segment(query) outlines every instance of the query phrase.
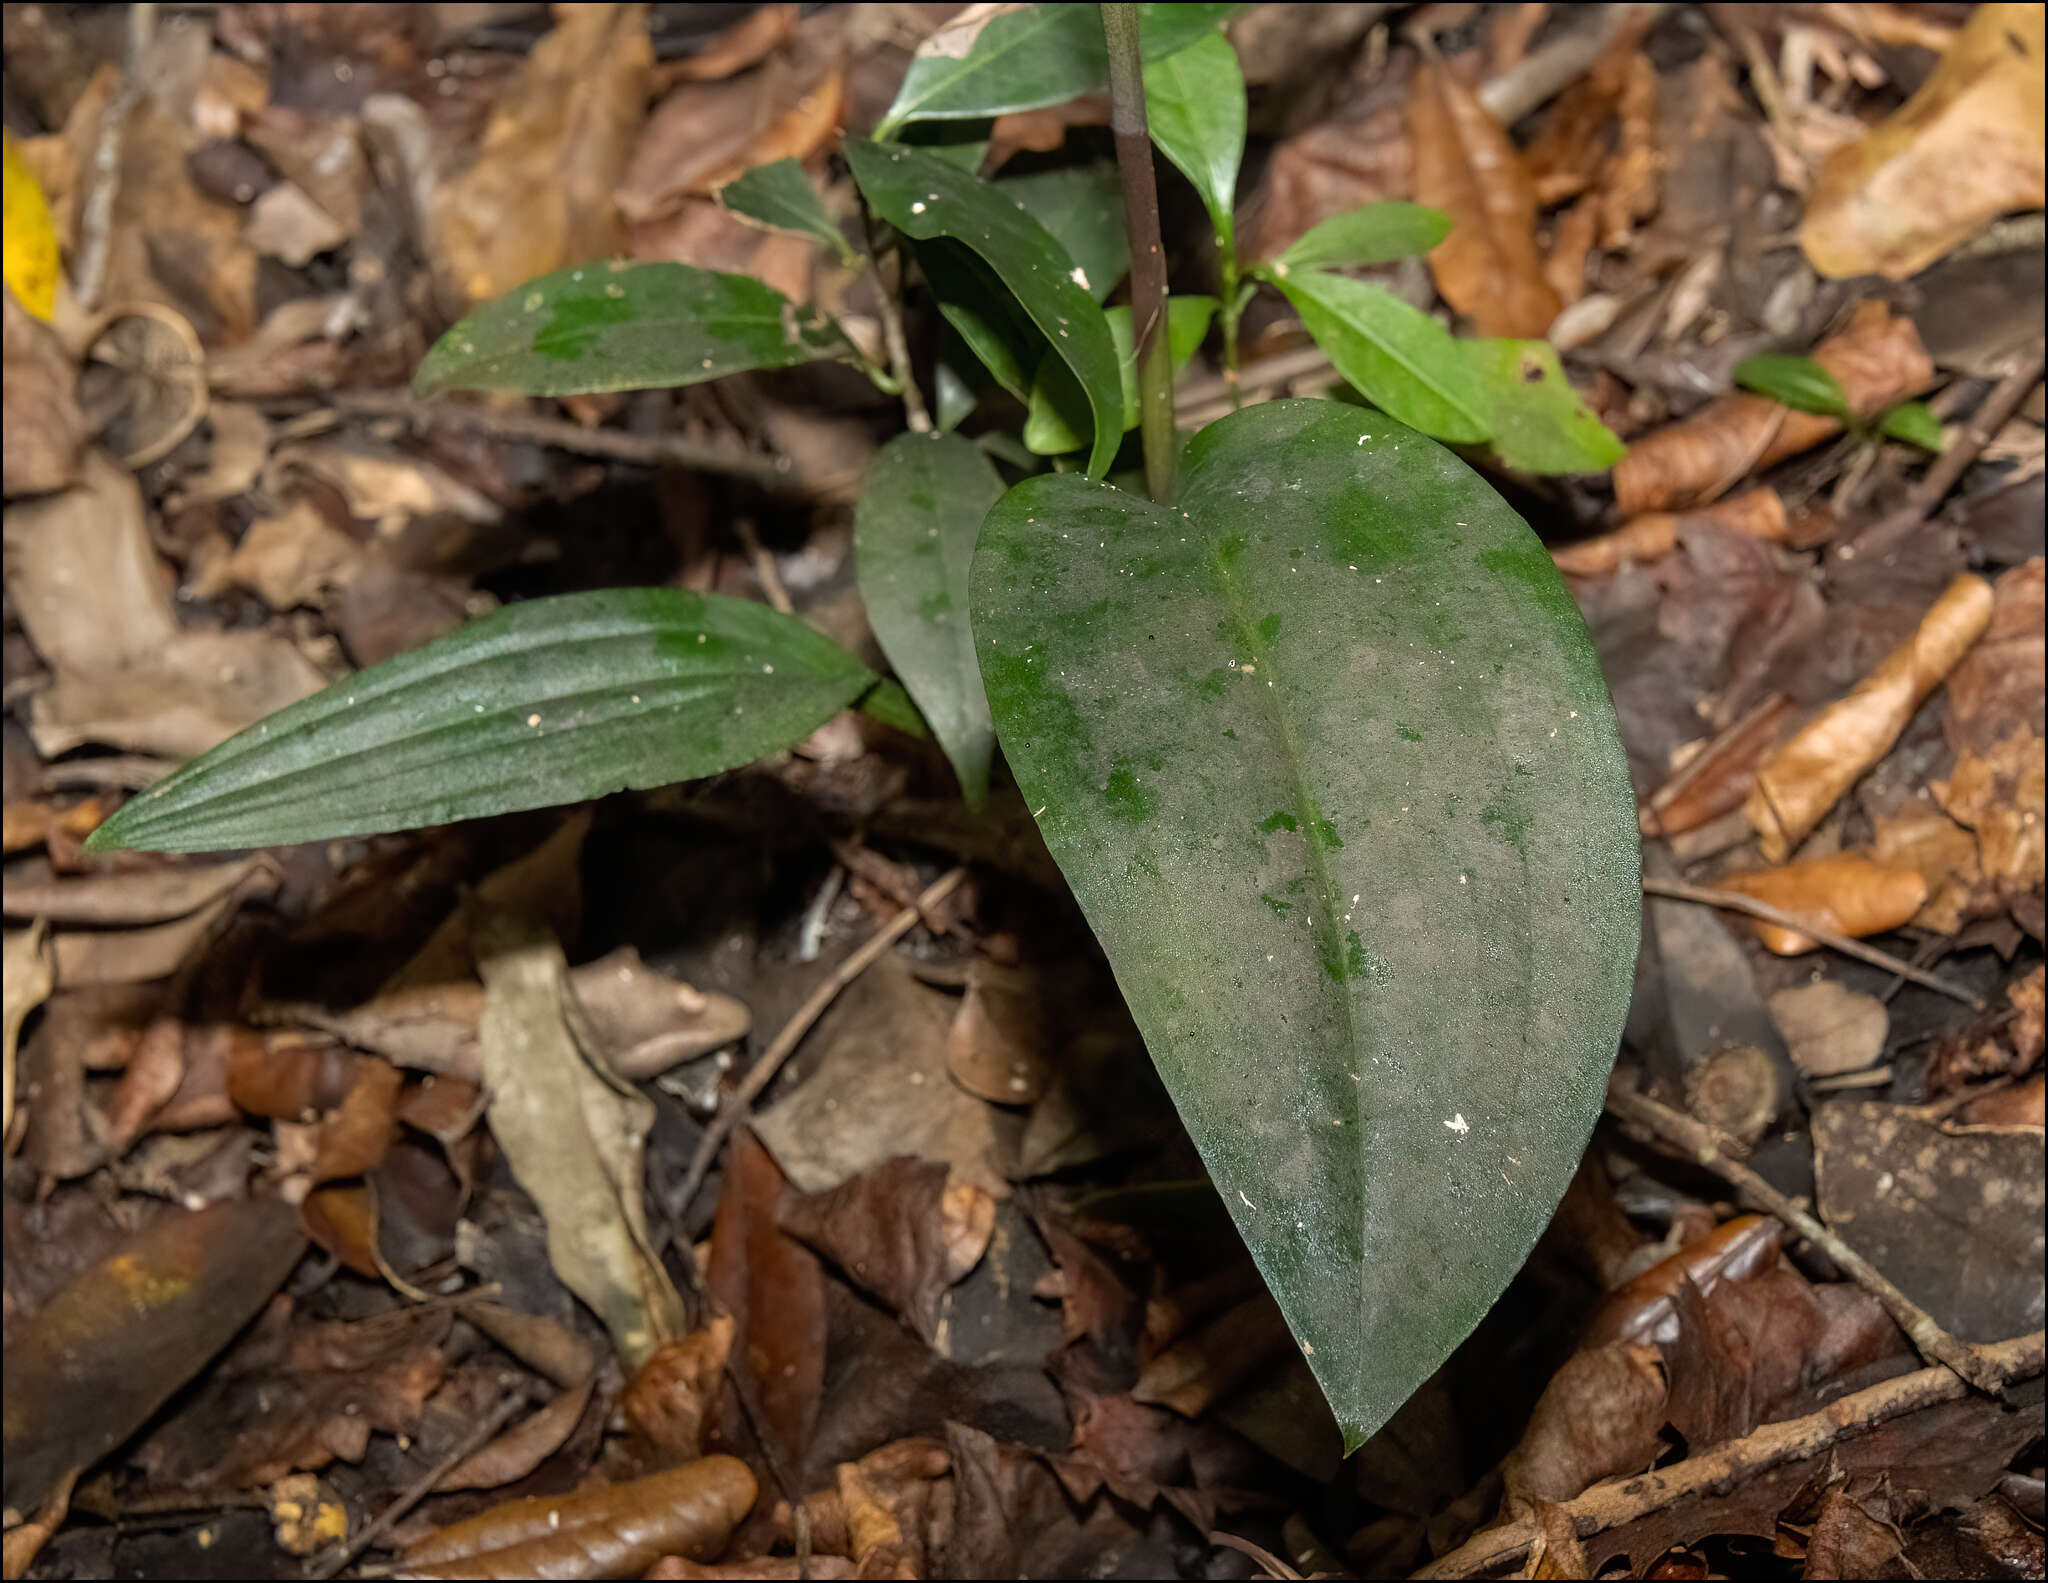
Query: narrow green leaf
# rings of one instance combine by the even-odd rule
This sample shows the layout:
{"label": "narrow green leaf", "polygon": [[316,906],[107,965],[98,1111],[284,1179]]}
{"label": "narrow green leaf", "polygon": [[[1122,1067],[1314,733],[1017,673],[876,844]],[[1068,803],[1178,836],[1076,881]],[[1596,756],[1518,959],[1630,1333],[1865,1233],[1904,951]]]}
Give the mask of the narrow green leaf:
{"label": "narrow green leaf", "polygon": [[399,830],[589,798],[717,773],[801,739],[875,683],[873,672],[801,621],[747,600],[664,589],[625,589],[540,599],[508,607],[443,639],[359,673],[257,723],[140,794],[91,835],[91,848],[190,851],[268,845]]}
{"label": "narrow green leaf", "polygon": [[1740,361],[1732,372],[1735,384],[1799,411],[1853,420],[1854,415],[1844,391],[1831,373],[1810,356],[1783,354],[1758,354]]}
{"label": "narrow green leaf", "polygon": [[969,571],[982,518],[1004,489],[994,466],[974,443],[956,435],[904,433],[885,446],[870,465],[855,512],[854,535],[860,593],[878,642],[924,715],[953,766],[969,807],[979,807],[985,800],[994,739],[968,621]]}
{"label": "narrow green leaf", "polygon": [[[1080,389],[1063,363],[1049,356],[1041,360],[1031,393],[1023,437],[1026,447],[1037,455],[1062,455],[1085,447],[1090,412]],[[1177,372],[1187,364],[1201,344],[1218,305],[1215,298],[1204,296],[1170,297],[1167,306],[1170,367]],[[1104,311],[1120,360],[1124,409],[1123,433],[1136,428],[1141,418],[1130,307],[1117,307]]]}
{"label": "narrow green leaf", "polygon": [[1402,201],[1391,200],[1364,205],[1329,217],[1294,242],[1274,263],[1286,272],[1311,268],[1338,268],[1374,265],[1425,253],[1443,241],[1451,229],[1452,219],[1442,211]]}
{"label": "narrow green leaf", "polygon": [[1145,66],[1144,79],[1147,118],[1151,136],[1158,149],[1195,185],[1220,240],[1234,243],[1233,217],[1236,185],[1246,134],[1246,87],[1234,48],[1220,33],[1211,32],[1183,50]]}
{"label": "narrow green leaf", "polygon": [[916,256],[943,317],[998,384],[1022,401],[1027,398],[1032,373],[1046,341],[992,269],[962,244],[940,237],[913,244]]}
{"label": "narrow green leaf", "polygon": [[[906,124],[924,119],[966,119],[1046,107],[1106,89],[1108,78],[1107,56],[1099,10],[1090,4],[1036,4],[990,16],[966,13],[942,27],[918,49],[896,97],[875,132],[882,141]],[[1161,60],[1193,43],[1237,7],[1212,4],[1141,4],[1139,10],[1145,61]]]}
{"label": "narrow green leaf", "polygon": [[1493,424],[1492,402],[1459,342],[1436,321],[1380,287],[1317,270],[1283,271],[1275,268],[1271,275],[1300,315],[1306,328],[1345,379],[1388,414],[1439,439],[1470,443],[1488,438]]}
{"label": "narrow green leaf", "polygon": [[1945,447],[1941,420],[1926,403],[1910,401],[1896,405],[1885,412],[1880,421],[1880,430],[1886,435],[1937,454]]}
{"label": "narrow green leaf", "polygon": [[858,702],[857,706],[861,712],[882,723],[920,740],[932,740],[932,733],[908,692],[898,683],[885,678],[876,683]]}
{"label": "narrow green leaf", "polygon": [[855,142],[846,145],[846,156],[868,204],[901,233],[918,240],[947,236],[965,245],[993,270],[1080,382],[1095,418],[1095,432],[1087,471],[1094,477],[1105,471],[1120,439],[1121,405],[1115,348],[1101,310],[1086,289],[1084,276],[1058,241],[1019,205],[985,182],[907,146]]}
{"label": "narrow green leaf", "polygon": [[1086,289],[1099,304],[1107,298],[1129,270],[1129,254],[1120,180],[1114,162],[1104,160],[997,177],[993,183],[997,191],[1019,204],[1061,244],[1085,277]]}
{"label": "narrow green leaf", "polygon": [[810,236],[834,249],[843,262],[852,267],[859,258],[827,211],[800,163],[791,157],[752,168],[719,190],[718,199],[735,214],[765,226]]}
{"label": "narrow green leaf", "polygon": [[442,336],[421,362],[413,386],[421,396],[457,389],[509,389],[550,396],[686,385],[753,368],[771,368],[856,355],[834,321],[749,277],[663,262],[636,264],[596,262],[542,276],[478,308]]}
{"label": "narrow green leaf", "polygon": [[1627,447],[1582,401],[1566,379],[1553,346],[1542,340],[1475,340],[1462,343],[1474,367],[1492,391],[1494,424],[1489,444],[1507,466],[1543,474],[1565,474],[1601,471],[1615,465]]}
{"label": "narrow green leaf", "polygon": [[1569,1180],[1597,1117],[1630,998],[1640,899],[1635,805],[1612,706],[1586,629],[1541,542],[1459,459],[1411,430],[1333,402],[1272,402],[1223,418],[1195,439],[1181,498],[1164,506],[1067,475],[1029,479],[1008,492],[985,520],[974,566],[973,627],[997,733],[1041,831],[1095,930],[1181,1115],[1353,1448],[1377,1429],[1475,1325],[1525,1259]]}

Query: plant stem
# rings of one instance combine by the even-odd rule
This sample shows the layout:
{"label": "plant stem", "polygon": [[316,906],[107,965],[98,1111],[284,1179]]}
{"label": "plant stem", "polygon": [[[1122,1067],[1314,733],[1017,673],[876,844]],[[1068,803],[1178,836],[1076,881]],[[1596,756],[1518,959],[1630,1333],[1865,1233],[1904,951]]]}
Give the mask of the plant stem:
{"label": "plant stem", "polygon": [[1221,250],[1221,280],[1222,286],[1221,319],[1224,364],[1223,373],[1233,411],[1242,406],[1239,376],[1239,349],[1238,336],[1241,288],[1234,239],[1219,232],[1218,239]]}
{"label": "plant stem", "polygon": [[[866,224],[866,264],[878,291],[884,343],[894,377],[887,383],[875,376],[878,371],[869,363],[869,375],[879,387],[901,397],[908,429],[921,434],[932,432],[934,427],[913,373],[900,311],[900,292],[892,287],[883,269],[876,243],[872,219]],[[905,272],[900,254],[896,263],[899,288]]]}
{"label": "plant stem", "polygon": [[1112,125],[1122,183],[1131,257],[1132,307],[1147,493],[1155,500],[1169,499],[1176,485],[1177,451],[1165,307],[1166,285],[1156,188],[1146,114],[1137,10],[1134,4],[1105,3],[1101,6],[1110,70]]}

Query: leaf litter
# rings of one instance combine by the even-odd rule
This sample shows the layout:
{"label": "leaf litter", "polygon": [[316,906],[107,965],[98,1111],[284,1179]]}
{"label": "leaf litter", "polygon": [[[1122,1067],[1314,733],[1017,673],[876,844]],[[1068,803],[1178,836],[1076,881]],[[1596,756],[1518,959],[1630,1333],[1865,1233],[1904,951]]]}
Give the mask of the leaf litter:
{"label": "leaf litter", "polygon": [[[1669,1138],[1608,1124],[1529,1267],[1469,1342],[1352,1463],[1151,1071],[1112,982],[1000,770],[985,815],[964,820],[936,751],[848,715],[791,754],[714,782],[607,800],[572,829],[535,815],[231,861],[82,857],[77,844],[130,790],[286,700],[535,593],[658,583],[789,603],[880,665],[856,597],[845,502],[890,422],[880,398],[820,368],[452,418],[400,390],[448,315],[543,272],[621,256],[745,272],[880,346],[880,297],[823,239],[747,226],[712,195],[743,172],[793,159],[831,225],[854,212],[837,139],[872,129],[948,8],[757,8],[723,33],[660,8],[601,5],[501,25],[404,7],[244,8],[167,19],[131,49],[126,21],[9,17],[10,122],[70,272],[50,313],[7,305],[7,1320],[9,1575],[215,1567],[341,1566],[365,1538],[407,1575],[798,1575],[890,1576],[1249,1573],[1237,1536],[1309,1573],[1479,1575],[1482,1554],[1555,1575],[1740,1575],[1765,1548],[1808,1575],[1981,1575],[2038,1551],[2038,1424],[1917,1361],[1875,1286]],[[1762,899],[1876,959],[1746,915],[1658,898],[1616,1085],[1740,1131],[1723,1156],[1789,1196],[1985,1366],[2038,1377],[2043,849],[2039,360],[2023,389],[2041,242],[2001,216],[2040,208],[2037,8],[1747,8],[1250,8],[1230,21],[1254,95],[1238,232],[1257,259],[1362,201],[1438,201],[1462,222],[1426,269],[1376,265],[1361,278],[1489,337],[1557,340],[1544,372],[1634,442],[1621,462],[1525,502],[1589,617],[1617,699],[1653,875]],[[837,993],[699,1193],[679,1195],[708,1118],[819,983],[938,874],[967,860],[973,882]],[[1753,353],[1811,354],[1843,387],[1857,423],[1789,411],[1732,385]],[[1246,394],[1327,390],[1282,299],[1248,309]],[[1094,159],[1088,106],[997,128],[1027,181]],[[1911,396],[1940,408],[1947,454],[1931,461],[1868,427]],[[1207,220],[1191,204],[1175,261],[1174,290],[1204,292]],[[461,921],[510,912],[546,920],[515,947]],[[765,491],[735,456],[788,464]],[[148,1533],[172,1505],[204,1520]]]}

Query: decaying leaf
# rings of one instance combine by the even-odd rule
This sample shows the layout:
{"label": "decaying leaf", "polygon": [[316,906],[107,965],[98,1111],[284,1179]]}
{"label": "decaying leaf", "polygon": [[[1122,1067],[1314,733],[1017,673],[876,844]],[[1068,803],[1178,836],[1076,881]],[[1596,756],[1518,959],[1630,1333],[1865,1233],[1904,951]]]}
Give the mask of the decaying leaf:
{"label": "decaying leaf", "polygon": [[1952,935],[1967,918],[1983,911],[1984,876],[1975,836],[1926,795],[1918,795],[1895,815],[1876,817],[1870,855],[1881,864],[1914,868],[1920,873],[1928,888],[1928,898],[1914,921],[1917,926]]}
{"label": "decaying leaf", "polygon": [[1984,634],[1948,677],[1944,734],[1956,752],[1989,752],[2009,734],[2016,722],[2042,721],[2048,696],[2048,648],[2044,642],[2044,559],[2039,555],[2002,573],[1995,583],[1992,614]]}
{"label": "decaying leaf", "polygon": [[[1927,882],[1911,867],[1889,867],[1859,855],[1838,855],[1721,879],[1720,888],[1743,894],[1836,933],[1857,937],[1885,932],[1911,921],[1927,897]],[[1791,929],[1758,919],[1746,920],[1768,949],[1779,955],[1798,955],[1816,948],[1816,941]]]}
{"label": "decaying leaf", "polygon": [[[2048,810],[2044,810],[2044,742],[2036,732],[2023,724],[1987,753],[1964,752],[1946,783],[1936,782],[1931,789],[1949,815],[1975,832],[1981,874],[1994,896],[2020,914],[2020,899],[2039,894],[2048,875]],[[2033,911],[2038,935],[2039,902]]]}
{"label": "decaying leaf", "polygon": [[744,1463],[730,1456],[712,1456],[638,1480],[561,1496],[532,1497],[509,1502],[428,1536],[404,1552],[398,1577],[516,1579],[536,1577],[595,1579],[638,1576],[662,1555],[679,1554],[700,1561],[716,1556],[755,1500],[756,1482]]}
{"label": "decaying leaf", "polygon": [[1634,517],[1611,532],[1551,549],[1558,569],[1572,575],[1591,576],[1612,571],[1624,561],[1647,562],[1669,553],[1677,546],[1690,519],[1703,518],[1763,540],[1782,543],[1787,537],[1787,520],[1783,499],[1774,488],[1758,487],[1684,513],[1648,512]]}
{"label": "decaying leaf", "polygon": [[4,1074],[4,1096],[0,1096],[0,1137],[11,1135],[14,1115],[17,1050],[20,1030],[28,1015],[47,998],[54,984],[47,944],[47,927],[40,921],[25,929],[7,931],[0,953],[0,1064],[0,1074]]}
{"label": "decaying leaf", "polygon": [[1564,305],[1547,280],[1535,238],[1538,201],[1535,186],[1505,130],[1439,62],[1426,62],[1416,72],[1409,101],[1409,131],[1414,153],[1415,199],[1453,216],[1453,231],[1428,256],[1440,293],[1456,310],[1470,317],[1482,337],[1541,338]]}
{"label": "decaying leaf", "polygon": [[1859,140],[1835,151],[1825,162],[1810,197],[1800,232],[1801,247],[1821,275],[1840,278],[1872,273],[1902,280],[1933,264],[2001,213],[2041,207],[2048,197],[2044,167],[2044,10],[2036,4],[1988,4],[1979,6],[1942,55],[1936,70],[1902,108]]}
{"label": "decaying leaf", "polygon": [[[1710,499],[1755,472],[1841,432],[1838,419],[1790,410],[1759,396],[1742,393],[1718,398],[1694,415],[1633,442],[1614,470],[1616,504],[1626,514],[1672,509]],[[1928,386],[1934,369],[1909,318],[1893,315],[1881,301],[1864,301],[1844,332],[1819,346],[1812,356],[1839,382],[1854,412],[1866,418]]]}
{"label": "decaying leaf", "polygon": [[1966,573],[1956,579],[1925,614],[1917,631],[1888,655],[1854,690],[1810,721],[1760,768],[1745,807],[1766,859],[1781,863],[1855,782],[1890,749],[1918,707],[1973,645],[1989,623],[1993,602],[1991,586],[1981,578]]}
{"label": "decaying leaf", "polygon": [[1793,700],[1786,694],[1775,692],[1706,743],[1648,798],[1639,812],[1639,826],[1645,835],[1667,837],[1695,829],[1740,808],[1753,785],[1756,768],[1788,726]]}
{"label": "decaying leaf", "polygon": [[627,1387],[621,1404],[629,1420],[663,1452],[687,1460],[701,1456],[703,1431],[723,1383],[723,1371],[732,1346],[736,1326],[731,1314],[712,1315],[703,1326],[678,1340],[665,1343],[649,1357]]}
{"label": "decaying leaf", "polygon": [[485,915],[475,928],[486,997],[479,1029],[490,1128],[516,1176],[538,1205],[548,1226],[549,1257],[562,1281],[603,1319],[627,1367],[636,1367],[662,1343],[687,1332],[682,1302],[653,1248],[645,1227],[643,1156],[654,1105],[610,1071],[568,985],[563,951],[552,937],[502,915]]}
{"label": "decaying leaf", "polygon": [[1865,1070],[1875,1065],[1884,1046],[1890,1020],[1883,1003],[1873,996],[1852,990],[1834,980],[1823,980],[1782,990],[1771,996],[1768,1008],[1784,1037],[1794,1064],[1812,1077]]}
{"label": "decaying leaf", "polygon": [[55,331],[27,311],[10,288],[4,290],[4,341],[0,341],[0,361],[4,361],[4,394],[0,394],[5,425],[0,427],[0,490],[9,498],[64,488],[75,481],[86,434],[75,396],[76,369]]}

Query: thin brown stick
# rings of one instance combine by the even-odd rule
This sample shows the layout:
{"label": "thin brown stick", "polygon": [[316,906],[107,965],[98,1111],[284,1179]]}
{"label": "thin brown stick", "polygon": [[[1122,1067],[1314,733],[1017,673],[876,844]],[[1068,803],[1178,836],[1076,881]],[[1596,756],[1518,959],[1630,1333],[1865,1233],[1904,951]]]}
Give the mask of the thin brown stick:
{"label": "thin brown stick", "polygon": [[1928,518],[2042,378],[2048,366],[2048,342],[2037,338],[2014,371],[1999,382],[1985,397],[1974,414],[1952,438],[1902,505],[1867,527],[1833,552],[1840,560],[1883,553],[1893,548]]}
{"label": "thin brown stick", "polygon": [[488,1443],[530,1400],[529,1389],[521,1382],[443,1458],[405,1490],[347,1543],[308,1567],[304,1576],[314,1579],[331,1578],[382,1537],[424,1499],[449,1472]]}
{"label": "thin brown stick", "polygon": [[397,392],[334,392],[315,397],[320,404],[347,415],[395,418],[414,428],[441,426],[480,429],[500,438],[526,441],[567,451],[650,466],[675,466],[740,478],[772,492],[801,494],[802,481],[793,458],[745,452],[731,446],[702,442],[671,433],[643,434],[588,428],[572,421],[524,412],[508,412],[452,401],[422,400]]}
{"label": "thin brown stick", "polygon": [[794,614],[793,604],[776,568],[772,554],[763,546],[753,523],[749,518],[735,518],[735,530],[750,558],[758,581],[769,605],[783,614]]}
{"label": "thin brown stick", "polygon": [[118,195],[123,135],[126,121],[143,96],[145,70],[154,40],[158,6],[150,0],[140,0],[128,8],[126,53],[121,84],[113,100],[102,113],[96,135],[90,183],[80,214],[78,255],[73,273],[74,297],[88,311],[98,306],[108,262],[113,213]]}
{"label": "thin brown stick", "polygon": [[1985,1003],[1970,991],[1906,960],[1771,905],[1739,893],[1695,885],[1682,881],[1645,876],[1641,883],[1645,893],[1736,911],[1795,931],[1844,954],[1886,970],[1981,1011]]}
{"label": "thin brown stick", "polygon": [[1207,1536],[1210,1544],[1235,1550],[1249,1557],[1263,1569],[1262,1577],[1281,1580],[1301,1580],[1303,1575],[1286,1562],[1252,1541],[1224,1531],[1212,1531]]}
{"label": "thin brown stick", "polygon": [[1122,188],[1131,263],[1132,324],[1141,416],[1140,425],[1148,494],[1156,502],[1172,497],[1179,461],[1166,321],[1166,269],[1145,104],[1138,13],[1133,4],[1115,3],[1100,6],[1109,64],[1112,130]]}
{"label": "thin brown stick", "polygon": [[1606,1109],[1619,1120],[1677,1150],[1806,1239],[1823,1249],[1850,1278],[1879,1301],[1925,1359],[1954,1371],[1964,1381],[1980,1390],[1995,1391],[2003,1382],[1987,1364],[1982,1351],[1954,1336],[1829,1228],[1734,1157],[1741,1146],[1718,1130],[1644,1096],[1617,1088],[1609,1091]]}
{"label": "thin brown stick", "polygon": [[[1757,1475],[1819,1456],[1832,1447],[1870,1432],[1888,1421],[1962,1398],[1968,1389],[1948,1368],[1930,1368],[1889,1380],[1847,1396],[1806,1417],[1764,1426],[1663,1469],[1601,1481],[1561,1507],[1583,1541],[1693,1498],[1710,1499]],[[1499,1573],[1523,1563],[1538,1536],[1538,1525],[1525,1519],[1488,1529],[1414,1574],[1417,1579],[1458,1579]],[[2044,1334],[2037,1332],[1981,1348],[1986,1367],[2002,1387],[2040,1375],[2044,1366]]]}
{"label": "thin brown stick", "polygon": [[674,1200],[678,1218],[685,1216],[720,1147],[750,1111],[753,1104],[836,996],[920,921],[921,915],[945,899],[967,877],[965,867],[952,869],[924,891],[913,906],[905,907],[883,928],[849,956],[801,1006],[750,1069],[729,1102],[709,1124]]}

